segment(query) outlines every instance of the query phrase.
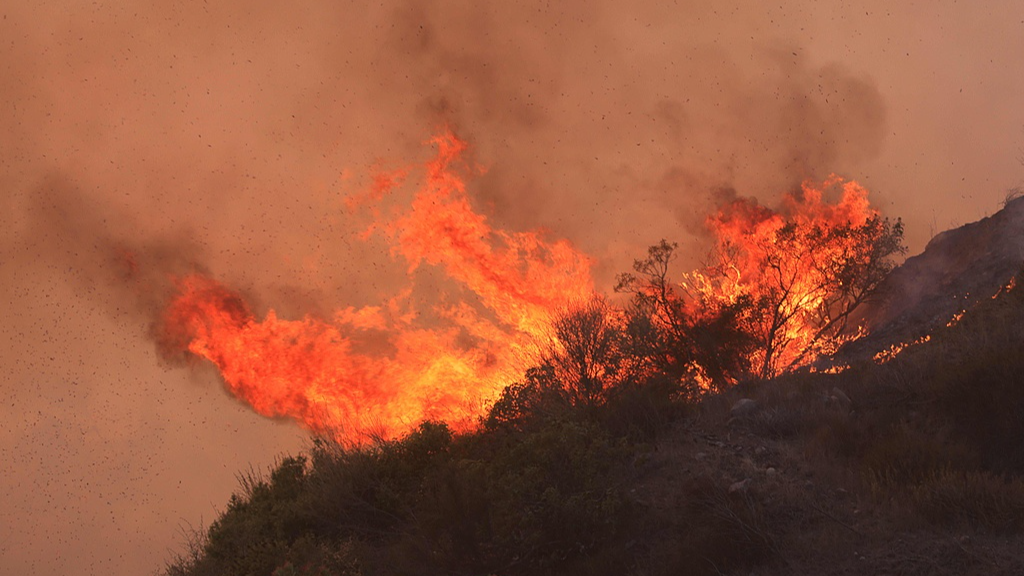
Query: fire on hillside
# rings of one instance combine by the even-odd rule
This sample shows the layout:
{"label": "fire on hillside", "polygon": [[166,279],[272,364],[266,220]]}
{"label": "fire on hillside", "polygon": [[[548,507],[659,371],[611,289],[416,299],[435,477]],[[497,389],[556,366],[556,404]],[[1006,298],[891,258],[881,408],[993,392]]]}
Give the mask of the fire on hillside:
{"label": "fire on hillside", "polygon": [[[378,306],[340,308],[330,317],[281,318],[273,309],[258,318],[239,292],[199,272],[174,277],[175,291],[157,321],[157,340],[165,355],[186,353],[216,365],[229,391],[264,416],[292,418],[308,429],[350,438],[368,434],[386,438],[403,434],[424,419],[441,419],[457,430],[471,430],[504,388],[560,345],[552,326],[561,313],[596,298],[590,259],[566,240],[550,240],[540,232],[512,232],[493,228],[486,217],[473,209],[460,157],[467,145],[448,130],[431,140],[438,155],[424,166],[376,178],[372,191],[348,201],[357,210],[374,205],[408,180],[418,183],[411,204],[387,216],[378,216],[366,235],[380,235],[392,245],[392,255],[406,262],[411,285],[417,271],[426,265],[444,273],[454,289],[425,304],[403,289],[383,298]],[[864,187],[834,177],[819,185],[807,182],[775,211],[744,198],[723,206],[706,221],[715,239],[710,259],[702,269],[668,278],[666,284],[635,284],[633,293],[666,305],[669,315],[652,314],[653,323],[671,331],[676,320],[688,331],[705,319],[728,317],[745,339],[734,369],[712,384],[709,364],[698,355],[685,359],[690,369],[683,375],[708,387],[747,377],[770,377],[811,364],[864,331],[848,325],[851,311],[864,302],[891,267],[888,257],[901,250],[902,225],[883,219],[870,205]],[[725,354],[717,342],[709,357]],[[627,315],[615,314],[612,322],[626,322]],[[835,204],[825,200],[829,193],[839,197]]]}

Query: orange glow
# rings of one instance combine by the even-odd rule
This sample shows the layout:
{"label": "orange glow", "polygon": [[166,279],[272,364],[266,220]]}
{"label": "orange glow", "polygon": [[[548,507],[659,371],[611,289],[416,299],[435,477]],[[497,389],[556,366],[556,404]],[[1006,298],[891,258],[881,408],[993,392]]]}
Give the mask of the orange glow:
{"label": "orange glow", "polygon": [[[438,303],[423,310],[413,308],[409,289],[377,306],[341,309],[331,318],[281,319],[272,309],[260,320],[238,293],[203,275],[193,274],[176,279],[177,291],[162,315],[158,336],[165,351],[185,351],[216,364],[229,391],[264,416],[293,418],[310,429],[357,441],[369,434],[389,438],[403,433],[427,418],[445,420],[457,430],[471,429],[503,387],[519,376],[539,354],[541,342],[550,340],[552,316],[573,302],[586,300],[593,292],[589,259],[565,241],[548,242],[538,232],[508,232],[491,228],[486,217],[472,210],[464,181],[453,167],[467,146],[448,131],[432,139],[439,155],[425,166],[421,183],[408,209],[390,219],[377,218],[367,235],[381,234],[392,242],[392,254],[407,261],[410,285],[422,265],[438,267],[461,289],[438,297]],[[376,177],[367,196],[349,201],[350,209],[380,202],[412,174],[404,171]]]}
{"label": "orange glow", "polygon": [[1017,284],[1017,278],[1018,277],[1014,276],[994,294],[991,298],[994,299],[998,298],[1002,294],[1009,293],[1015,289]]}
{"label": "orange glow", "polygon": [[[713,313],[735,303],[741,298],[749,298],[752,307],[744,322],[757,343],[750,359],[752,368],[760,377],[768,377],[809,364],[820,356],[833,353],[843,342],[864,335],[861,329],[850,331],[846,325],[848,312],[862,301],[867,291],[851,282],[868,277],[872,253],[871,242],[885,226],[877,211],[870,206],[865,189],[855,182],[846,182],[834,176],[819,185],[805,181],[800,193],[787,195],[780,210],[772,210],[747,199],[740,199],[725,206],[707,222],[716,239],[711,266],[684,276],[683,287],[689,297],[693,314]],[[835,204],[827,202],[823,197],[829,188],[837,188],[841,195]]]}
{"label": "orange glow", "polygon": [[894,344],[888,348],[875,354],[873,360],[878,364],[884,364],[896,358],[901,353],[908,348],[931,341],[931,335],[926,335],[912,341]]}
{"label": "orange glow", "polygon": [[809,373],[839,374],[840,374],[851,368],[849,364],[836,364],[820,369],[812,365],[808,370]]}
{"label": "orange glow", "polygon": [[[961,310],[952,316],[952,318],[946,323],[946,327],[952,327],[958,324],[960,320],[965,316],[966,310]],[[996,295],[998,295],[998,291]]]}

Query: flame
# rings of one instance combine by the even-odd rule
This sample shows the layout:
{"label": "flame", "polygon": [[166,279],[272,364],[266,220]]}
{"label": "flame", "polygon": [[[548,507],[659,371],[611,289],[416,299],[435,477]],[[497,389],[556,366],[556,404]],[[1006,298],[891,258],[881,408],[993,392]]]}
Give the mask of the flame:
{"label": "flame", "polygon": [[[375,221],[363,237],[380,234],[392,243],[392,255],[405,260],[411,284],[422,266],[441,268],[450,280],[468,290],[469,298],[450,304],[437,304],[425,310],[412,307],[409,289],[376,306],[340,309],[329,319],[308,316],[294,320],[280,318],[272,309],[260,320],[239,293],[209,277],[195,273],[175,279],[176,292],[162,313],[158,336],[163,350],[180,351],[210,361],[218,368],[228,390],[264,416],[293,418],[308,428],[350,439],[369,434],[386,438],[398,436],[425,419],[442,419],[458,430],[471,429],[502,388],[521,374],[540,353],[540,342],[550,339],[552,316],[574,302],[586,300],[593,292],[589,259],[564,240],[549,242],[538,232],[511,232],[493,229],[485,216],[473,211],[464,181],[454,168],[467,145],[448,130],[430,141],[439,150],[436,158],[426,164],[422,182],[407,210],[387,220],[374,208]],[[377,176],[367,195],[349,198],[349,208],[373,207],[399,187],[413,172],[405,170]]]}
{"label": "flame", "polygon": [[878,364],[883,364],[893,360],[901,353],[908,348],[931,341],[931,335],[926,335],[908,342],[904,342],[893,344],[888,348],[877,353],[873,356],[873,360]]}
{"label": "flame", "polygon": [[[926,335],[908,342],[903,342],[891,345],[890,347],[877,353],[873,356],[873,360],[878,364],[883,364],[894,359],[901,353],[908,348],[928,342],[932,339],[931,335]],[[995,299],[1015,289],[1017,284],[1016,275],[1006,283],[1001,286],[990,298]],[[958,325],[968,313],[968,309],[965,308],[953,314],[949,321],[946,322],[945,328],[952,328]],[[965,300],[969,299],[969,293],[964,296]],[[977,306],[979,302],[975,302],[972,307]]]}
{"label": "flame", "polygon": [[815,366],[811,366],[807,369],[809,373],[817,373],[830,374],[834,375],[843,373],[852,367],[848,364],[834,364],[823,368],[819,368]]}
{"label": "flame", "polygon": [[[392,257],[405,262],[410,286],[373,306],[340,308],[330,317],[280,318],[273,309],[258,317],[240,293],[206,275],[194,273],[174,278],[175,291],[157,324],[161,351],[207,360],[218,368],[228,391],[264,416],[293,418],[307,428],[349,440],[369,437],[397,437],[425,419],[445,420],[457,431],[472,429],[503,388],[559,344],[553,324],[558,313],[594,298],[589,259],[565,240],[548,240],[541,233],[498,230],[473,209],[460,161],[467,145],[447,130],[430,141],[438,155],[423,166],[376,174],[367,192],[346,198],[348,209],[371,214],[373,222],[360,237],[382,237],[390,243]],[[819,185],[805,182],[799,194],[787,195],[780,210],[770,210],[751,200],[737,200],[707,220],[717,239],[713,263],[682,278],[686,312],[696,318],[727,314],[741,301],[753,304],[739,320],[757,343],[748,361],[764,377],[811,363],[865,332],[846,330],[846,317],[865,292],[846,283],[846,276],[878,258],[871,241],[888,228],[867,200],[867,191],[856,183],[832,177]],[[433,305],[417,305],[413,287],[422,268],[441,271],[454,290],[442,290]],[[702,391],[717,388],[709,369],[692,361],[685,371]],[[385,215],[381,205],[409,186],[418,182],[411,201]],[[825,191],[836,186],[842,191],[837,203],[824,201]]]}
{"label": "flame", "polygon": [[[855,182],[833,176],[820,184],[805,181],[799,194],[786,195],[780,210],[772,210],[748,199],[737,200],[721,208],[707,223],[717,239],[710,266],[685,275],[682,285],[690,300],[691,314],[712,314],[748,297],[755,307],[744,321],[757,344],[749,362],[761,377],[768,377],[814,362],[816,358],[833,353],[842,343],[864,335],[862,327],[850,335],[845,324],[849,311],[864,296],[844,279],[842,272],[866,267],[873,257],[871,239],[882,224],[878,211],[869,206],[867,190]],[[840,188],[840,199],[834,204],[824,200],[826,190]]]}
{"label": "flame", "polygon": [[1017,284],[1017,278],[1018,277],[1014,276],[994,294],[993,293],[992,299],[997,299],[1000,295],[1008,293],[1012,291],[1016,288]]}
{"label": "flame", "polygon": [[[963,309],[953,315],[950,320],[946,323],[946,327],[949,328],[957,325],[966,313],[966,309]],[[994,297],[998,295],[998,291]]]}

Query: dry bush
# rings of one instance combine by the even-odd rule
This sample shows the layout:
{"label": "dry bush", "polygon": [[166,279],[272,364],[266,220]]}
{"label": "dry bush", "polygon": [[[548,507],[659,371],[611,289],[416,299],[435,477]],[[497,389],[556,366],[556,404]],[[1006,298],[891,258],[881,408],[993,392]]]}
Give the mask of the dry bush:
{"label": "dry bush", "polygon": [[713,576],[759,565],[780,557],[775,531],[770,524],[768,513],[760,502],[759,495],[745,490],[731,493],[717,481],[709,477],[690,478],[680,489],[678,504],[671,509],[670,527],[662,528],[662,534],[636,572],[651,576]]}
{"label": "dry bush", "polygon": [[902,426],[889,429],[886,434],[867,446],[860,460],[863,472],[868,475],[872,485],[877,489],[885,491],[910,487],[918,485],[938,472],[948,470],[968,470],[975,467],[976,461],[972,451],[961,445],[931,434]]}
{"label": "dry bush", "polygon": [[938,470],[910,491],[914,507],[929,521],[940,524],[964,524],[1000,532],[1019,532],[1024,530],[1024,482],[1019,478],[1006,479],[986,472],[972,472],[956,470]]}
{"label": "dry bush", "polygon": [[808,451],[830,457],[837,457],[845,459],[851,459],[861,454],[872,439],[872,435],[862,421],[846,413],[831,413],[822,415],[817,421],[808,443]]}

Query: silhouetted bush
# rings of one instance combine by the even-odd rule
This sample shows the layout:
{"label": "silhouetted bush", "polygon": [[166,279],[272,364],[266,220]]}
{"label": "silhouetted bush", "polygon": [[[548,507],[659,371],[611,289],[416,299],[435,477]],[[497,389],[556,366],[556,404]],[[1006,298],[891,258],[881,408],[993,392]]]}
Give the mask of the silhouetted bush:
{"label": "silhouetted bush", "polygon": [[301,457],[285,458],[271,474],[268,481],[253,472],[241,477],[242,492],[232,496],[225,511],[210,527],[204,538],[198,539],[190,557],[181,560],[177,569],[168,570],[170,574],[229,574],[270,573],[288,559],[289,549],[306,532],[310,519],[304,512],[299,502],[306,481],[306,458]]}
{"label": "silhouetted bush", "polygon": [[697,310],[693,307],[681,285],[670,279],[669,271],[679,245],[662,240],[659,244],[650,247],[646,258],[634,261],[633,272],[620,274],[615,291],[632,295],[631,307],[627,312],[625,340],[630,356],[639,359],[649,368],[648,374],[657,373],[688,386],[690,394],[696,395],[699,379],[720,388],[744,378],[750,370],[748,357],[755,340],[742,327],[741,319],[749,308],[752,301],[746,297],[740,297],[734,302]]}
{"label": "silhouetted bush", "polygon": [[549,421],[563,419],[585,420],[600,424],[602,429],[616,436],[628,436],[635,439],[651,439],[675,418],[681,415],[696,397],[692,392],[694,383],[680,375],[671,374],[651,355],[658,344],[646,341],[639,317],[617,311],[602,300],[594,300],[566,311],[555,320],[555,343],[539,364],[527,370],[523,379],[505,388],[483,421],[487,430],[510,429],[522,431],[544,425]]}
{"label": "silhouetted bush", "polygon": [[626,567],[626,556],[613,543],[629,520],[633,509],[622,488],[624,464],[631,452],[628,442],[614,439],[596,423],[586,420],[550,419],[526,432],[497,431],[455,438],[444,424],[427,422],[403,439],[352,449],[321,439],[313,444],[308,462],[304,457],[284,459],[266,481],[253,473],[242,479],[243,488],[209,530],[201,551],[176,563],[166,571],[172,575],[315,574],[448,574],[459,573],[560,574],[598,554],[607,558],[600,566],[611,574]]}
{"label": "silhouetted bush", "polygon": [[709,477],[695,477],[679,485],[679,500],[671,510],[672,515],[665,526],[658,527],[663,536],[649,552],[645,573],[654,576],[712,576],[720,574],[747,574],[742,568],[759,565],[778,557],[778,551],[774,528],[770,524],[765,510],[755,494],[744,491],[729,492]]}

